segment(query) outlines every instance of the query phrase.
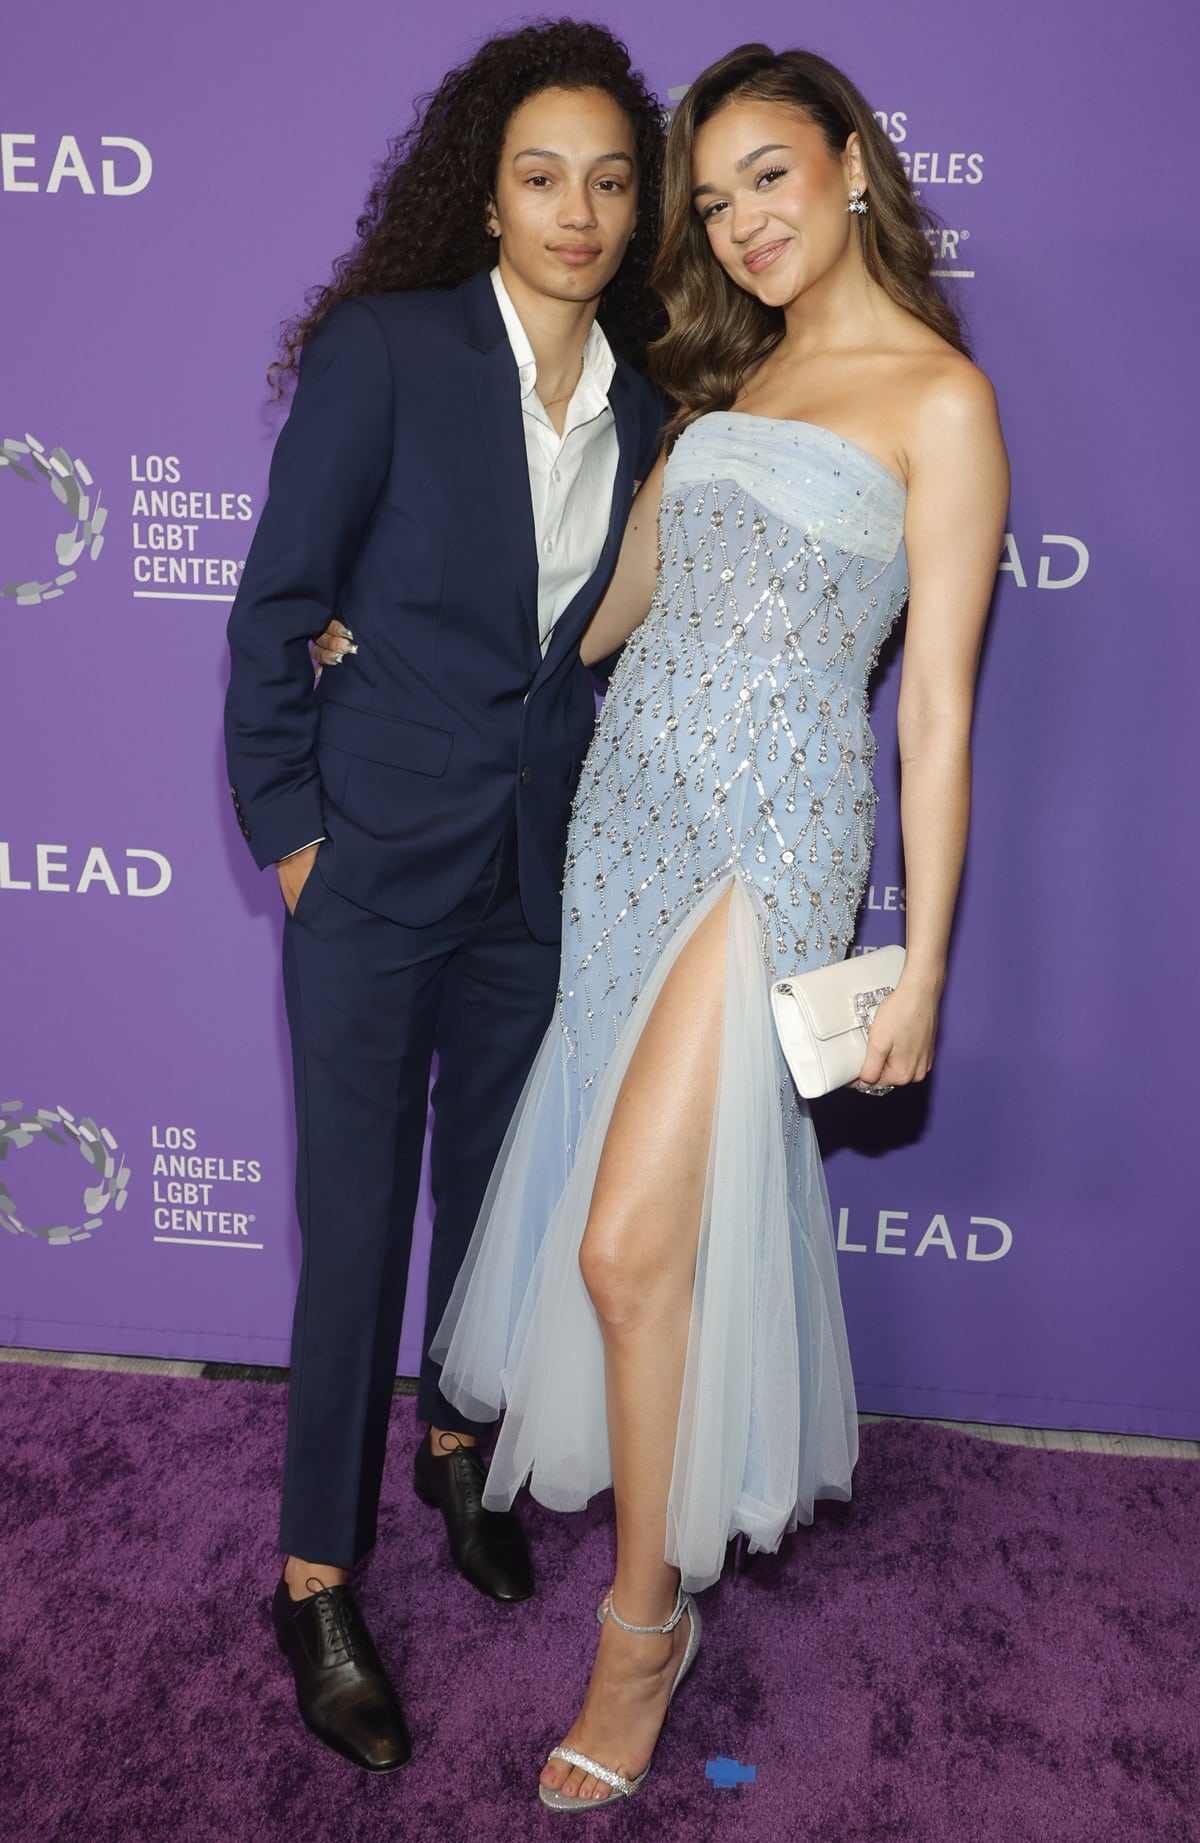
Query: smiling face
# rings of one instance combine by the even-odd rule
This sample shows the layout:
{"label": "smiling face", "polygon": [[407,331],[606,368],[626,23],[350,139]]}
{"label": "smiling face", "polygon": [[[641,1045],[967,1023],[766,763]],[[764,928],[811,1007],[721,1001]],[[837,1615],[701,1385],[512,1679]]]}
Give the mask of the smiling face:
{"label": "smiling face", "polygon": [[632,124],[617,103],[604,91],[547,89],[534,95],[515,111],[508,124],[498,164],[495,193],[487,223],[500,239],[500,272],[511,292],[526,289],[557,300],[584,302],[596,299],[617,271],[635,225],[637,210],[636,151]]}
{"label": "smiling face", "polygon": [[860,263],[857,234],[847,208],[851,187],[865,185],[855,135],[840,156],[832,153],[821,129],[800,111],[783,105],[744,99],[732,101],[717,111],[696,133],[693,158],[694,206],[702,219],[712,251],[733,282],[769,306],[784,308],[816,286]]}

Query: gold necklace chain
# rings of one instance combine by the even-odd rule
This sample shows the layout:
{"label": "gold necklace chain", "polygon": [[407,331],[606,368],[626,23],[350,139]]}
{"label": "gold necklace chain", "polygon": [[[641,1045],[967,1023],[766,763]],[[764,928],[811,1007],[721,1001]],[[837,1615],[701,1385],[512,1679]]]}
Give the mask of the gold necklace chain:
{"label": "gold necklace chain", "polygon": [[544,408],[548,409],[571,399],[575,393],[582,378],[584,367],[584,358],[581,352],[579,375],[571,390],[564,394],[549,400],[540,398],[539,392],[539,398]]}

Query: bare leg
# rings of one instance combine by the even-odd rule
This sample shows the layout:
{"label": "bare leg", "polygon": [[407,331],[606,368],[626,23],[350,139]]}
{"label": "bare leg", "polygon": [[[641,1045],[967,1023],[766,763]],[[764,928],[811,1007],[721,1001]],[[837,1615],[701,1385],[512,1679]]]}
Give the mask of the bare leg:
{"label": "bare leg", "polygon": [[[680,1576],[665,1563],[667,1500],[673,1462],[720,1053],[729,903],[727,895],[696,930],[661,991],[626,1074],[606,1137],[580,1255],[582,1274],[600,1320],[605,1349],[607,1412],[616,1508],[617,1556],[612,1598],[623,1620],[641,1626],[665,1623],[674,1608]],[[667,1636],[632,1635],[605,1621],[585,1702],[565,1742],[626,1777],[636,1777],[649,1763],[688,1635],[686,1618]],[[579,1797],[608,1798],[608,1786],[559,1760],[542,1769],[541,1783]]]}

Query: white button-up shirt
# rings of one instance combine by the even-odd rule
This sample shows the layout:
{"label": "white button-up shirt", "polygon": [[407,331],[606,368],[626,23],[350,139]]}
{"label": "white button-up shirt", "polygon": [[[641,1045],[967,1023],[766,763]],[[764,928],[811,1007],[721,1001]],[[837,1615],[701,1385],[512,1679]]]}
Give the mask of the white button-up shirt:
{"label": "white button-up shirt", "polygon": [[594,321],[584,346],[582,375],[569,402],[561,438],[536,392],[537,366],[532,346],[497,268],[492,271],[493,286],[519,373],[523,421],[538,560],[538,617],[542,652],[547,648],[556,621],[595,570],[607,535],[618,460],[616,423],[607,396],[616,362],[604,333]]}

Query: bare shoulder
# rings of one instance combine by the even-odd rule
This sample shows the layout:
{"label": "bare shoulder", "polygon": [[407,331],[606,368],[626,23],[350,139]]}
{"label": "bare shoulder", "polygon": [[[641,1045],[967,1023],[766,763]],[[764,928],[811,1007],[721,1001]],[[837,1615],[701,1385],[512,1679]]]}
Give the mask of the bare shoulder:
{"label": "bare shoulder", "polygon": [[916,453],[932,444],[942,446],[948,442],[999,436],[999,418],[995,392],[989,378],[968,358],[939,340],[935,348],[923,353],[913,368],[911,379],[911,446]]}
{"label": "bare shoulder", "polygon": [[948,520],[963,539],[982,546],[981,554],[991,552],[993,531],[997,548],[1010,489],[1009,465],[991,380],[968,358],[939,340],[936,349],[926,349],[913,369],[907,406],[906,476],[909,488],[906,530],[912,550],[924,534],[945,550]]}

